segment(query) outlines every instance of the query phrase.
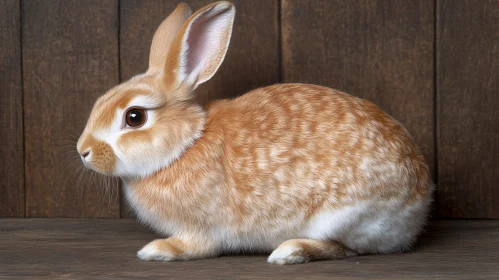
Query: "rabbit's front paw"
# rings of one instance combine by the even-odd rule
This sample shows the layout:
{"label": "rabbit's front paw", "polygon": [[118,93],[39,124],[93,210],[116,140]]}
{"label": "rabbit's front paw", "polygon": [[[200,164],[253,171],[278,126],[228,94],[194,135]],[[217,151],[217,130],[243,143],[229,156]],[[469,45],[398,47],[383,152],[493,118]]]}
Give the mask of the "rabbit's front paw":
{"label": "rabbit's front paw", "polygon": [[171,261],[175,260],[178,255],[178,251],[174,253],[174,251],[169,243],[168,239],[158,239],[149,243],[145,246],[139,251],[138,250],[137,255],[140,259],[148,261]]}

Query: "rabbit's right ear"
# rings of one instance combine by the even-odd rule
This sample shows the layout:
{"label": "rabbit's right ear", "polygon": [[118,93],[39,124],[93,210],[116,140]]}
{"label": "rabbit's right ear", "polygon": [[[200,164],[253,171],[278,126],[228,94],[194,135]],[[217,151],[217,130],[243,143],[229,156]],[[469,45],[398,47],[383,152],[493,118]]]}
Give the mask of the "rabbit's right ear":
{"label": "rabbit's right ear", "polygon": [[186,3],[181,3],[176,8],[160,25],[154,35],[150,51],[148,74],[154,74],[163,70],[168,52],[179,31],[187,20],[192,14],[191,8]]}
{"label": "rabbit's right ear", "polygon": [[[169,51],[166,62],[164,72],[164,82],[167,87],[171,89],[178,89],[181,85],[192,90],[212,77],[218,69],[224,59],[227,51],[231,36],[235,12],[234,6],[230,2],[220,1],[209,5],[199,10],[190,17],[179,32]],[[179,98],[187,99],[191,96],[183,96]]]}

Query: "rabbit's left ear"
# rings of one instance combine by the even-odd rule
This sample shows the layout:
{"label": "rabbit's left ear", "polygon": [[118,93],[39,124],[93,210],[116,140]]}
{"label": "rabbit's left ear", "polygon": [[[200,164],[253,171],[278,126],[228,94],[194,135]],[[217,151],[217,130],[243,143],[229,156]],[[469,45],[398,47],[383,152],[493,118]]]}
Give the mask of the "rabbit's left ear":
{"label": "rabbit's left ear", "polygon": [[154,35],[150,51],[149,64],[149,68],[147,72],[153,74],[157,73],[163,70],[167,55],[170,48],[175,39],[176,33],[177,35],[183,25],[192,14],[190,7],[186,3],[181,3],[176,8],[160,25]]}
{"label": "rabbit's left ear", "polygon": [[210,79],[216,72],[221,64],[226,54],[230,40],[235,13],[235,8],[230,2],[221,1],[207,6],[198,11],[187,20],[179,32],[169,51],[164,71],[166,86],[173,89],[177,88],[183,84],[187,85],[193,89]]}

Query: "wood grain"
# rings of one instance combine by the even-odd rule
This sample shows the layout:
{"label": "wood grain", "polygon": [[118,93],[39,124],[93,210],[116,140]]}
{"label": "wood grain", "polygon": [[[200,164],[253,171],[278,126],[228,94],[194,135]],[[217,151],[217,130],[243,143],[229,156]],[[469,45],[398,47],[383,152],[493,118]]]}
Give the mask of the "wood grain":
{"label": "wood grain", "polygon": [[0,135],[1,135],[0,146],[0,217],[24,217],[25,206],[24,187],[24,156],[23,133],[22,96],[21,48],[20,9],[20,4],[18,0],[2,0],[0,3],[1,8],[0,11]]}
{"label": "wood grain", "polygon": [[437,38],[438,108],[438,125],[439,205],[439,216],[450,218],[499,218],[499,49],[499,1],[475,0],[454,1],[438,0]]}
{"label": "wood grain", "polygon": [[346,0],[323,1],[305,0],[282,0],[282,29],[283,81],[310,83],[328,86],[374,102],[400,122],[410,131],[421,149],[432,171],[434,170],[435,153],[434,148],[434,60],[434,6],[432,0],[413,1],[383,0],[354,1]]}
{"label": "wood grain", "polygon": [[[197,89],[197,99],[200,103],[205,104],[214,99],[229,98],[243,94],[249,90],[279,82],[278,9],[277,0],[263,0],[251,1],[237,0],[232,2],[236,8],[236,17],[232,36],[228,52],[224,61],[217,74],[208,82]],[[121,76],[122,80],[126,80],[135,75],[147,71],[150,44],[155,31],[159,25],[174,9],[179,2],[173,1],[151,0],[147,1],[133,0],[121,1],[120,28],[120,48]],[[182,1],[188,3],[194,11],[212,2],[211,0]],[[129,206],[123,206],[122,216],[130,216]]]}
{"label": "wood grain", "polygon": [[[81,163],[76,152],[76,139],[83,129],[93,104],[97,97],[118,83],[118,1],[93,1],[35,0],[22,2],[23,21],[22,23],[25,109],[26,175],[26,199],[27,217],[119,217],[119,200],[115,196],[106,195],[104,188],[97,185],[96,180],[92,181],[90,173],[82,176],[78,182],[75,176],[70,176]],[[65,161],[70,154],[72,162]]]}
{"label": "wood grain", "polygon": [[305,264],[282,266],[266,264],[266,255],[242,255],[184,262],[145,262],[137,259],[136,253],[144,244],[158,237],[128,219],[3,219],[0,226],[0,278],[5,279],[155,279],[351,279],[499,279],[499,221],[433,221],[412,252],[400,254],[358,256],[340,260],[314,262]]}

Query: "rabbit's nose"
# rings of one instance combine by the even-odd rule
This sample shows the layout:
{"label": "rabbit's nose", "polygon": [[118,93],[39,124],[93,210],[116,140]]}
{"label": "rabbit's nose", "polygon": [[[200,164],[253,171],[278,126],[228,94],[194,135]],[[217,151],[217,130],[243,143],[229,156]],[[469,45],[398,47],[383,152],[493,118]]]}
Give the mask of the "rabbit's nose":
{"label": "rabbit's nose", "polygon": [[84,158],[86,158],[90,153],[90,151],[87,151],[83,153],[80,155]]}

